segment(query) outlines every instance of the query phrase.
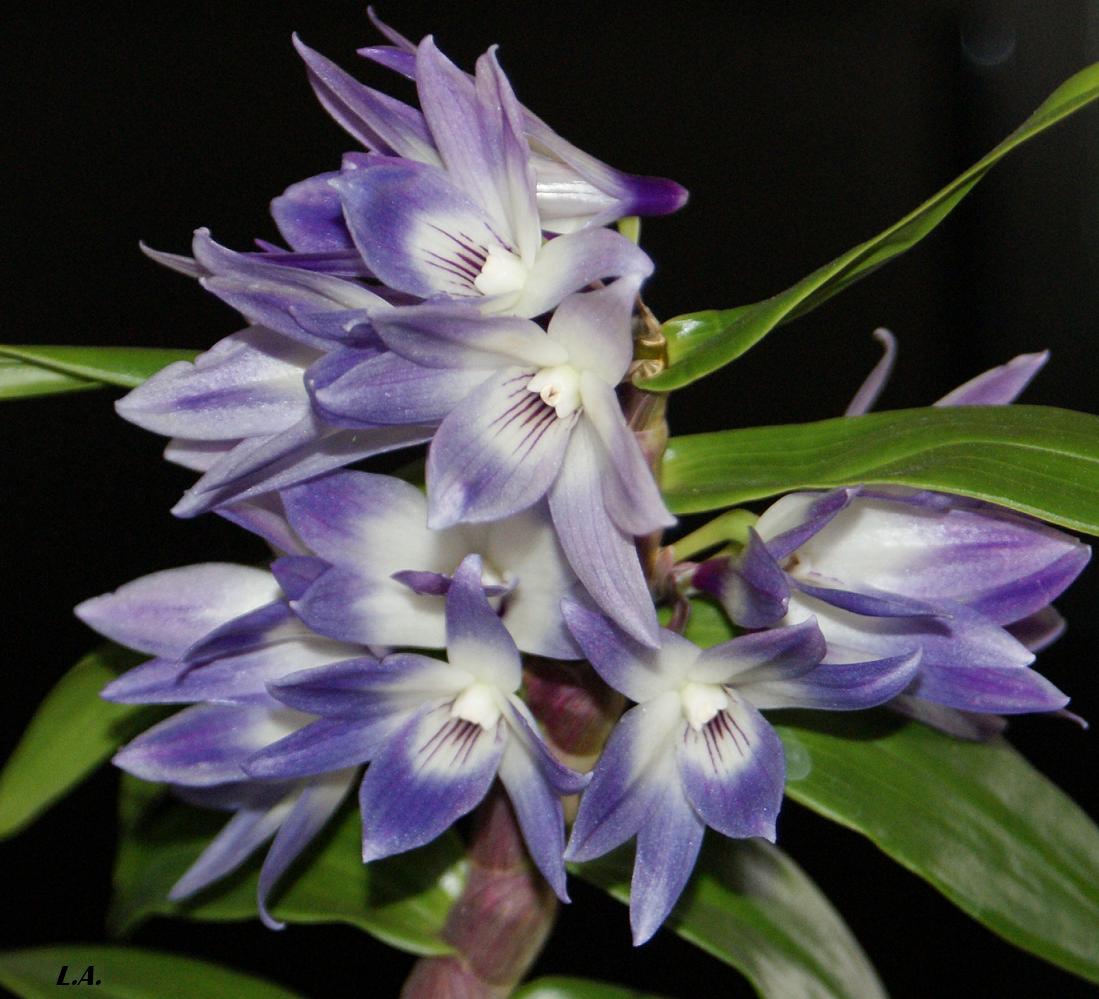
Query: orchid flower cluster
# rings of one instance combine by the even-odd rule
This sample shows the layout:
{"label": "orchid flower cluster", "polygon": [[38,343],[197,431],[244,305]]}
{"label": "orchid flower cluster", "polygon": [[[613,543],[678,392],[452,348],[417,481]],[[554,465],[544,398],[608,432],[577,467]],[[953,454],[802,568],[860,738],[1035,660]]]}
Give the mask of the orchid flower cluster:
{"label": "orchid flower cluster", "polygon": [[[498,779],[535,867],[560,900],[568,901],[566,864],[592,861],[636,839],[629,910],[635,945],[649,940],[669,916],[691,878],[707,826],[720,837],[774,839],[787,776],[783,746],[766,713],[786,708],[853,712],[882,706],[963,739],[987,738],[1020,712],[1064,713],[1068,698],[1034,668],[1035,657],[1065,626],[1051,604],[1086,567],[1091,550],[1059,529],[977,499],[873,483],[786,494],[737,530],[694,549],[663,537],[676,523],[659,489],[666,430],[664,402],[636,377],[652,370],[654,324],[638,295],[654,264],[617,222],[678,211],[688,196],[674,181],[626,174],[577,149],[519,103],[491,48],[467,75],[426,38],[416,45],[376,21],[388,41],[361,54],[416,84],[417,108],[370,87],[295,39],[319,103],[358,144],[334,170],[294,183],[271,203],[283,244],[233,251],[198,229],[190,257],[146,250],[153,259],[191,277],[242,315],[245,326],[195,358],[166,366],[116,404],[124,419],[170,439],[165,457],[199,474],[173,511],[183,518],[213,511],[266,542],[274,553],[265,567],[211,562],[156,572],[80,604],[76,614],[100,634],[151,657],[105,687],[110,702],[185,706],[122,747],[113,762],[136,778],[170,785],[187,802],[228,812],[229,820],[170,893],[186,899],[228,875],[268,842],[257,889],[260,918],[279,929],[267,903],[281,877],[354,791],[361,813],[364,863],[427,845],[480,804]],[[602,748],[573,753],[553,700],[530,693],[579,663],[605,712],[586,718]],[[974,379],[935,404],[941,407],[1010,404],[1047,359],[1032,353]],[[694,606],[720,607],[731,637],[703,649],[685,636]],[[426,457],[391,475],[349,467],[391,451],[426,447]],[[892,362],[892,337],[882,334],[887,353],[847,414],[868,410]]]}

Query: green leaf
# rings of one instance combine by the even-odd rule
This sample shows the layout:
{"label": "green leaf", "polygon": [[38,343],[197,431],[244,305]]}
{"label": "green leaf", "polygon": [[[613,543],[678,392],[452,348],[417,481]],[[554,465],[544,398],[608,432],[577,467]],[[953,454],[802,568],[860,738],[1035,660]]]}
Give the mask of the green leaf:
{"label": "green leaf", "polygon": [[1055,90],[1024,123],[991,152],[900,221],[817,270],[786,291],[758,303],[727,310],[710,310],[677,317],[664,324],[669,365],[664,371],[639,383],[649,391],[667,391],[685,386],[735,360],[776,327],[801,316],[894,257],[906,251],[934,229],[996,163],[1009,152],[1099,97],[1099,62],[1079,72]]}
{"label": "green leaf", "polygon": [[38,395],[57,394],[99,387],[99,383],[91,382],[10,358],[0,357],[0,399],[32,397]]}
{"label": "green leaf", "polygon": [[1099,534],[1099,417],[1055,408],[1028,406],[990,406],[902,410],[802,424],[734,430],[672,438],[663,462],[663,492],[670,508],[677,514],[709,510],[798,489],[864,484],[891,484],[945,491],[989,501],[1078,531]]}
{"label": "green leaf", "polygon": [[82,658],[53,688],[42,703],[0,775],[0,838],[10,836],[25,827],[49,806],[83,780],[115,751],[160,714],[155,709],[105,702],[98,696],[101,689],[121,672],[143,660],[141,656],[114,645],[106,645]]}
{"label": "green leaf", "polygon": [[1008,941],[1094,982],[1099,982],[1099,830],[1081,809],[1001,739],[986,743],[965,742],[879,711],[820,717],[789,713],[789,723],[777,727],[786,744],[809,756],[807,773],[787,783],[787,795],[832,820],[864,834],[891,857],[933,885],[960,908]]}
{"label": "green leaf", "polygon": [[154,348],[115,347],[32,346],[0,345],[0,399],[67,392],[113,385],[128,388],[136,387],[170,363],[193,360],[198,352],[191,350]]}
{"label": "green leaf", "polygon": [[[276,918],[293,923],[349,923],[393,946],[417,954],[448,954],[452,950],[440,937],[450,907],[462,890],[465,875],[464,850],[457,835],[450,832],[426,847],[367,865],[362,864],[360,822],[356,809],[347,809],[304,855],[276,894],[272,911]],[[159,914],[205,921],[235,921],[256,918],[256,884],[262,848],[250,864],[182,904],[168,901],[167,893],[228,819],[225,813],[194,809],[173,801],[161,801],[161,788],[126,777],[120,798],[120,841],[114,876],[114,895],[107,923],[114,934],[127,933],[148,917]]]}
{"label": "green leaf", "polygon": [[[742,972],[762,996],[774,999],[802,996],[868,999],[886,996],[877,976],[849,929],[819,889],[783,851],[760,839],[732,840],[709,834],[689,886],[669,918],[667,926],[682,937]],[[620,901],[628,902],[631,861],[630,852],[620,850],[592,863],[575,866],[576,874],[604,888]]]}
{"label": "green leaf", "polygon": [[90,943],[74,943],[0,952],[0,983],[21,999],[56,999],[59,973],[67,966],[64,984],[71,986],[92,966],[95,986],[91,994],[100,999],[207,999],[216,996],[231,996],[235,999],[300,999],[298,994],[268,981],[209,962],[158,951]]}
{"label": "green leaf", "polygon": [[624,987],[587,979],[573,977],[553,976],[538,979],[524,985],[514,992],[512,999],[661,999],[654,994],[641,992]]}

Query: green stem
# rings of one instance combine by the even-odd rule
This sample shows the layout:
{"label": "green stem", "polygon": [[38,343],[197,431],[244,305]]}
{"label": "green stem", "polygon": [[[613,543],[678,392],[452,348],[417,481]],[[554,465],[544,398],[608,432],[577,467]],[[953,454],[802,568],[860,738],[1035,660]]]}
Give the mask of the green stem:
{"label": "green stem", "polygon": [[732,542],[743,545],[748,540],[748,531],[758,520],[758,516],[750,511],[738,508],[727,511],[674,543],[675,562],[680,562],[708,549],[716,547]]}

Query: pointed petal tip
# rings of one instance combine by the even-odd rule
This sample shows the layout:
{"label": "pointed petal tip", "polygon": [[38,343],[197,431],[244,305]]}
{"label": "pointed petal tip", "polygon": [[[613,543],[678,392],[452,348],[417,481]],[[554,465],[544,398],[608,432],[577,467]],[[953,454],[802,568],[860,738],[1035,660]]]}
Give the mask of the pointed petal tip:
{"label": "pointed petal tip", "polygon": [[264,901],[259,899],[257,907],[259,917],[264,926],[268,929],[274,931],[281,931],[286,929],[286,923],[275,919],[270,913]]}
{"label": "pointed petal tip", "polygon": [[625,180],[630,192],[628,208],[624,214],[654,217],[671,214],[683,208],[689,200],[689,192],[683,186],[668,178],[645,176],[630,176]]}

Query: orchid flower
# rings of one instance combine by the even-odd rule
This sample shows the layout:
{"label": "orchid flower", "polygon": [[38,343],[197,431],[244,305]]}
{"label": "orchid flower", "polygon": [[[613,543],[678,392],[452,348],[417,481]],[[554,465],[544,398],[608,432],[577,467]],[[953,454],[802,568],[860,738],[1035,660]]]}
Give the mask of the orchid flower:
{"label": "orchid flower", "polygon": [[574,659],[579,655],[560,615],[561,598],[583,599],[582,589],[561,551],[544,502],[504,520],[488,524],[465,524],[434,531],[427,527],[427,501],[421,491],[397,478],[347,471],[333,473],[281,492],[289,523],[315,560],[295,556],[274,566],[278,575],[288,560],[294,567],[310,561],[319,563],[319,573],[293,603],[295,612],[318,633],[366,645],[441,648],[445,646],[444,604],[440,598],[450,587],[455,569],[468,554],[482,555],[483,582],[505,625],[520,650],[559,659]]}
{"label": "orchid flower", "polygon": [[[719,597],[735,623],[754,628],[792,624],[814,616],[828,640],[829,659],[842,661],[919,647],[923,650],[919,676],[897,707],[959,735],[982,735],[988,727],[940,708],[973,714],[1011,714],[1062,709],[1069,698],[1030,667],[1034,650],[1055,638],[1062,622],[1049,605],[1076,578],[1090,560],[1090,549],[1075,539],[1041,523],[974,500],[935,493],[862,488],[786,495],[764,512],[739,557],[705,563],[694,575],[695,585]],[[936,406],[1010,404],[1047,360],[1045,353],[1022,355],[967,382],[944,397]],[[854,416],[869,407],[892,363],[893,336],[879,330],[886,354],[857,395]]]}
{"label": "orchid flower", "polygon": [[[558,234],[602,226],[628,215],[662,215],[676,211],[686,202],[687,192],[675,182],[662,178],[631,175],[615,170],[564,140],[526,108],[518,106],[519,124],[528,145],[528,162],[534,176],[535,198],[543,229]],[[438,166],[443,165],[445,144],[435,136],[436,121],[427,113],[432,105],[431,84],[422,81],[422,58],[416,46],[371,15],[376,26],[395,44],[361,50],[361,54],[418,81],[423,113],[367,86],[295,38],[295,44],[307,67],[309,80],[321,104],[339,125],[371,152]],[[323,176],[296,184],[272,204],[273,213],[290,245],[303,250],[336,250],[352,246],[337,204]],[[477,83],[438,54],[434,61],[446,67],[449,86],[472,102]]]}
{"label": "orchid flower", "polygon": [[[631,313],[639,279],[622,278],[607,287],[570,296],[555,311],[546,330],[520,317],[488,317],[430,305],[390,311],[375,318],[375,331],[392,351],[419,365],[463,380],[476,371],[479,384],[443,419],[430,448],[427,467],[428,525],[437,531],[459,523],[482,523],[513,516],[546,496],[561,545],[575,573],[598,604],[640,640],[656,644],[656,617],[632,539],[673,523],[635,437],[626,423],[614,391],[632,361]],[[384,382],[371,383],[353,373],[313,389],[317,409],[332,421],[380,422],[391,408],[391,388]],[[416,423],[424,414],[416,396],[404,399],[400,418]]]}
{"label": "orchid flower", "polygon": [[691,875],[707,825],[730,838],[757,836],[773,841],[785,783],[785,760],[781,740],[759,711],[787,706],[849,711],[873,706],[891,699],[909,682],[920,658],[918,651],[873,662],[820,666],[826,643],[814,621],[745,635],[703,651],[677,633],[662,628],[658,650],[640,646],[604,616],[570,603],[562,609],[574,637],[603,679],[637,704],[619,720],[595,768],[591,785],[583,796],[565,856],[578,862],[594,859],[637,836],[637,851],[630,894],[630,916],[635,946],[649,939],[668,916]]}
{"label": "orchid flower", "polygon": [[419,45],[416,58],[418,86],[425,120],[438,151],[440,165],[398,157],[368,157],[365,163],[347,159],[338,179],[328,181],[337,192],[353,243],[371,273],[388,287],[422,299],[444,298],[475,301],[483,313],[536,317],[554,308],[565,296],[599,279],[631,274],[647,276],[653,267],[647,256],[625,237],[608,229],[589,228],[543,241],[529,150],[521,129],[521,110],[492,50],[478,60],[475,86],[439,52],[430,36]]}
{"label": "orchid flower", "polygon": [[453,406],[465,393],[453,378],[441,380],[431,371],[416,369],[417,385],[437,402],[435,416],[420,424],[349,429],[325,422],[312,408],[304,380],[306,371],[336,350],[348,349],[358,357],[376,357],[389,369],[413,366],[388,354],[369,326],[369,312],[390,306],[383,298],[353,281],[279,265],[222,248],[202,229],[193,238],[194,259],[150,252],[156,260],[193,277],[243,314],[252,326],[226,338],[191,362],[176,362],[162,370],[115,404],[120,415],[143,428],[172,437],[165,456],[203,474],[172,511],[180,516],[190,516],[263,494],[369,456],[427,441],[448,409],[447,391],[459,393],[448,401]]}
{"label": "orchid flower", "polygon": [[371,761],[360,789],[364,862],[388,856],[428,843],[481,801],[498,775],[507,791],[532,858],[558,896],[567,901],[563,860],[564,829],[560,795],[579,793],[589,780],[559,764],[538,734],[533,717],[516,695],[522,679],[517,646],[484,594],[481,557],[469,554],[454,573],[445,601],[447,662],[412,653],[395,653],[382,659],[359,658],[283,678],[268,685],[271,693],[290,708],[322,716],[319,720],[252,756],[243,766],[251,776],[290,781],[323,770]]}
{"label": "orchid flower", "polygon": [[311,721],[310,716],[286,708],[270,696],[264,684],[290,673],[358,655],[362,649],[313,634],[293,616],[273,576],[261,570],[230,564],[208,563],[154,573],[80,605],[76,615],[103,635],[155,658],[125,673],[102,690],[103,698],[125,704],[193,704],[156,725],[119,750],[113,763],[141,779],[170,784],[179,796],[192,803],[236,813],[170,891],[170,899],[185,899],[238,868],[262,843],[274,837],[260,871],[257,895],[260,917],[271,929],[283,928],[267,911],[267,898],[282,874],[332,816],[353,785],[354,768],[333,769],[302,780],[272,781],[248,779],[240,766],[246,758]]}

